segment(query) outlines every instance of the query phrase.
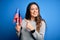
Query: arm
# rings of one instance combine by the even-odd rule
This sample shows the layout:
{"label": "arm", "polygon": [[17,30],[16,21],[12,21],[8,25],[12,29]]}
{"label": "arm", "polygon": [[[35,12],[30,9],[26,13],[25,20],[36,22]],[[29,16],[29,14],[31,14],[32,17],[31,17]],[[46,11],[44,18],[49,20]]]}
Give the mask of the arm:
{"label": "arm", "polygon": [[18,37],[20,37],[22,26],[21,28],[21,24],[20,26],[18,21],[17,21],[15,29],[16,29],[16,33]]}
{"label": "arm", "polygon": [[21,33],[22,28],[21,26],[20,32],[17,31],[16,33],[19,39],[21,37],[22,31]]}
{"label": "arm", "polygon": [[19,27],[19,25],[16,26],[16,31],[17,29],[16,33],[19,39],[21,38],[22,33],[22,29],[25,22],[24,21],[23,19],[21,23]]}
{"label": "arm", "polygon": [[35,29],[35,33],[34,31],[32,34],[34,37],[35,38],[38,40],[44,40],[45,29],[45,25],[46,26],[44,21],[42,21],[42,25],[41,26],[39,34]]}

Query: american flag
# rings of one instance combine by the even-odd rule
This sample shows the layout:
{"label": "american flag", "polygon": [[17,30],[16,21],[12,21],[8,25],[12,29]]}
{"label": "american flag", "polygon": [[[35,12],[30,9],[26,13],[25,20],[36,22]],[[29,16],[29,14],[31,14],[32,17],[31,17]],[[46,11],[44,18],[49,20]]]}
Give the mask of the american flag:
{"label": "american flag", "polygon": [[16,13],[14,17],[14,22],[18,23],[17,22],[20,24],[22,21],[22,19],[20,15],[20,10],[18,9],[17,8]]}

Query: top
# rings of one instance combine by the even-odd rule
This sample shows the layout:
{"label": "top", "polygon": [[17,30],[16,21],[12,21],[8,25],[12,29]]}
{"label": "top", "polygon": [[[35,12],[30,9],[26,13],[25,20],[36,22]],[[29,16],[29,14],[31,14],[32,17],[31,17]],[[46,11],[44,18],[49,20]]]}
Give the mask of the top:
{"label": "top", "polygon": [[26,22],[27,24],[26,19],[23,19],[22,24],[22,28],[20,32],[17,32],[17,34],[20,39],[21,40],[44,40],[45,29],[45,25],[46,26],[44,21],[41,21],[42,24],[41,25],[39,33],[36,31],[36,22],[34,21],[30,21],[31,25],[35,28],[35,32],[33,33],[31,33],[29,29],[26,29]]}

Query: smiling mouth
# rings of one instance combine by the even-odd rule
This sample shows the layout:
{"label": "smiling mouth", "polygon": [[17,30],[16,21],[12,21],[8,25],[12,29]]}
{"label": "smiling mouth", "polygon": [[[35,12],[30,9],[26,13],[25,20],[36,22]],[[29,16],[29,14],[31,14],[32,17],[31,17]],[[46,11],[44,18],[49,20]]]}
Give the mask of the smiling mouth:
{"label": "smiling mouth", "polygon": [[37,15],[37,13],[32,13],[35,15]]}

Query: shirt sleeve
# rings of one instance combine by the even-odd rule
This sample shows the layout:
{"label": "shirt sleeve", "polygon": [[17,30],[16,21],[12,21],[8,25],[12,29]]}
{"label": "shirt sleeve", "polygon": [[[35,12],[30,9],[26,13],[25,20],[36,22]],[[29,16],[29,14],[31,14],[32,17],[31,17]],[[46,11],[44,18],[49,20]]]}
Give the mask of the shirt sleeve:
{"label": "shirt sleeve", "polygon": [[25,21],[24,20],[26,19],[22,20],[20,32],[16,32],[17,36],[20,38],[22,34],[22,29],[25,25]]}
{"label": "shirt sleeve", "polygon": [[45,29],[45,25],[46,26],[44,21],[42,21],[42,24],[40,28],[40,32],[39,33],[35,30],[34,34],[33,32],[32,35],[33,35],[35,39],[40,40],[44,40]]}
{"label": "shirt sleeve", "polygon": [[20,32],[16,32],[16,33],[19,39],[21,37],[22,31],[21,33],[22,28],[21,26]]}

